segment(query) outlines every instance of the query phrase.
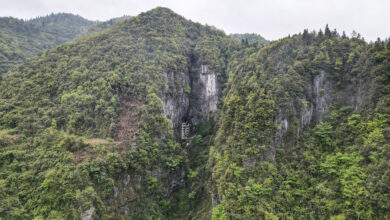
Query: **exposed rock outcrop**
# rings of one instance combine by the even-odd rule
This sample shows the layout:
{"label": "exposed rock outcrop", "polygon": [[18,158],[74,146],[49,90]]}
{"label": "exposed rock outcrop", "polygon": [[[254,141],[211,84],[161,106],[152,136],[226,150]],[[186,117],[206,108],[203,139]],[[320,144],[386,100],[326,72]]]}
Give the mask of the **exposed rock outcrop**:
{"label": "exposed rock outcrop", "polygon": [[166,87],[162,95],[163,104],[163,108],[165,116],[171,120],[174,129],[178,129],[183,121],[187,115],[190,103],[189,100],[189,95],[186,89],[190,88],[190,78],[189,73],[181,72],[169,72],[164,74],[165,78]]}
{"label": "exposed rock outcrop", "polygon": [[201,121],[212,117],[217,110],[217,106],[219,98],[219,93],[217,75],[216,73],[209,69],[208,65],[200,65],[195,73],[181,72],[176,73],[172,72],[165,73],[165,79],[166,87],[162,94],[163,106],[165,116],[171,120],[174,129],[178,131],[182,122],[191,122],[191,124],[196,125]]}
{"label": "exposed rock outcrop", "polygon": [[278,126],[278,130],[276,134],[274,143],[275,147],[279,147],[283,144],[283,140],[288,130],[294,128],[288,128],[290,123],[288,117],[290,116],[286,114],[287,107],[289,110],[294,109],[298,114],[299,122],[297,126],[297,131],[295,131],[298,137],[301,135],[306,126],[310,126],[312,122],[318,123],[323,121],[325,116],[329,111],[329,107],[332,101],[332,91],[333,89],[331,81],[327,79],[327,73],[323,71],[319,71],[321,73],[314,77],[312,83],[306,86],[307,96],[313,98],[314,103],[310,102],[310,98],[306,98],[302,99],[302,106],[300,107],[294,106],[292,103],[285,108],[280,110],[279,114],[275,122]]}
{"label": "exposed rock outcrop", "polygon": [[93,220],[93,217],[92,217],[95,211],[95,207],[91,206],[93,207],[91,207],[87,210],[82,213],[81,214],[80,216],[82,220]]}
{"label": "exposed rock outcrop", "polygon": [[207,65],[201,65],[196,73],[193,78],[192,84],[193,98],[193,102],[192,107],[190,110],[191,123],[196,124],[203,120],[208,119],[214,116],[214,114],[217,110],[217,106],[219,98],[219,89],[218,85],[217,74],[213,71],[209,69]]}
{"label": "exposed rock outcrop", "polygon": [[319,75],[318,75],[314,78],[313,87],[313,91],[316,102],[315,109],[316,122],[322,122],[325,114],[328,113],[329,109],[329,105],[331,97],[331,92],[332,88],[331,83],[327,80],[326,79],[326,73],[322,70]]}

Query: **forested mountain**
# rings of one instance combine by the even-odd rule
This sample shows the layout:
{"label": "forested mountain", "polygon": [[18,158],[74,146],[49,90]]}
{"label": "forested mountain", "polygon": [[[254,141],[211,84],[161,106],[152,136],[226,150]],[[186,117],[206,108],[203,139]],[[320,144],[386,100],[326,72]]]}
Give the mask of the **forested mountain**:
{"label": "forested mountain", "polygon": [[[75,218],[89,214],[99,218],[129,216],[136,219],[152,217],[161,218],[206,215],[211,207],[204,183],[207,174],[204,169],[197,170],[197,165],[207,162],[208,139],[198,137],[191,150],[206,151],[203,155],[189,154],[188,150],[175,135],[179,137],[181,122],[185,121],[193,123],[193,131],[205,121],[203,132],[206,136],[210,127],[208,121],[217,109],[217,83],[226,81],[224,70],[231,52],[240,48],[241,44],[218,30],[189,21],[165,8],[159,8],[126,20],[99,34],[74,42],[67,43],[28,61],[3,77],[0,89],[2,139],[1,158],[1,215],[5,218]],[[197,204],[204,212],[193,209]],[[207,90],[206,85],[212,86],[215,90]],[[193,182],[186,182],[186,178],[193,178]]]}
{"label": "forested mountain", "polygon": [[388,219],[390,212],[390,166],[390,132],[390,48],[388,41],[369,44],[357,38],[342,37],[326,28],[324,33],[309,33],[306,29],[303,34],[280,40],[269,46],[248,54],[238,62],[232,60],[228,66],[229,79],[218,124],[218,129],[214,147],[210,149],[213,195],[217,205],[213,212],[214,218],[241,219],[286,219],[291,217],[297,219]]}
{"label": "forested mountain", "polygon": [[86,36],[100,32],[112,26],[113,25],[130,17],[129,15],[111,19],[103,22],[90,21],[77,15],[65,13],[59,13],[24,21],[24,20],[9,17],[0,17],[0,75],[6,72],[12,67],[23,62],[28,58],[41,54],[46,51],[66,42],[73,40],[79,37]]}
{"label": "forested mountain", "polygon": [[[215,28],[192,22],[166,8],[160,7],[109,26],[106,30],[59,46],[25,62],[3,75],[0,85],[0,218],[11,219],[282,219],[388,219],[390,215],[390,48],[388,40],[369,44],[359,38],[349,38],[325,27],[325,32],[307,32],[279,40],[266,46],[238,41]],[[10,38],[1,38],[12,51],[15,46]]]}
{"label": "forested mountain", "polygon": [[265,38],[258,34],[252,33],[248,33],[242,34],[234,33],[236,34],[231,34],[229,35],[235,39],[239,40],[246,44],[252,44],[250,45],[256,44],[260,46],[265,46],[270,44],[270,41],[266,40]]}
{"label": "forested mountain", "polygon": [[125,15],[120,17],[109,19],[108,21],[100,22],[97,23],[89,28],[87,32],[82,35],[84,36],[88,36],[92,34],[98,33],[108,28],[117,23],[126,19],[130,18],[132,16],[129,16]]}
{"label": "forested mountain", "polygon": [[71,40],[88,30],[88,28],[96,23],[75,15],[64,13],[58,13],[25,21],[10,17],[0,17],[0,74],[5,72],[14,65],[22,62],[27,58],[40,54],[44,51]]}

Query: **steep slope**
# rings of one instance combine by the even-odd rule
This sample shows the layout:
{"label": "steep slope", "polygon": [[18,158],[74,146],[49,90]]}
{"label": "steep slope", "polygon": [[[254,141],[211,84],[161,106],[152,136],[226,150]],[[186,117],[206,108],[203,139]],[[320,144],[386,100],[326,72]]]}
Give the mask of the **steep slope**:
{"label": "steep slope", "polygon": [[213,204],[213,219],[285,219],[289,218],[304,219],[358,219],[385,219],[390,217],[389,171],[390,116],[389,99],[390,48],[387,42],[387,49],[383,41],[370,45],[359,39],[340,38],[337,34],[326,29],[325,36],[322,32],[310,34],[306,31],[301,35],[283,39],[246,56],[238,63],[232,62],[228,69],[230,76],[217,133],[215,147],[210,150],[210,164],[212,168]]}
{"label": "steep slope", "polygon": [[[181,141],[180,132],[182,122],[191,123],[189,139],[198,126],[216,116],[217,104],[223,84],[227,78],[225,70],[231,51],[239,49],[241,45],[218,30],[189,21],[165,8],[157,8],[121,22],[104,32],[75,42],[67,43],[30,60],[4,75],[0,89],[1,135],[0,216],[6,218],[77,218],[81,217],[116,218],[123,216],[137,219],[152,218],[180,218],[181,213],[189,218],[198,214],[191,213],[199,201],[206,202],[200,209],[207,213],[211,208],[205,187],[193,187],[185,180],[196,177],[197,170],[191,170],[195,161],[190,161],[191,152],[186,147],[187,140]],[[192,145],[194,152],[200,146],[208,146],[198,138]],[[179,199],[186,190],[192,190],[192,196],[185,195],[184,200]],[[179,211],[176,207],[178,202],[187,203]],[[204,155],[200,160],[208,160]]]}
{"label": "steep slope", "polygon": [[75,15],[63,13],[58,14],[54,14],[25,21],[10,17],[0,17],[0,74],[5,73],[8,69],[14,65],[22,62],[27,58],[40,54],[44,51],[71,40],[82,33],[88,30],[88,28],[96,23]]}

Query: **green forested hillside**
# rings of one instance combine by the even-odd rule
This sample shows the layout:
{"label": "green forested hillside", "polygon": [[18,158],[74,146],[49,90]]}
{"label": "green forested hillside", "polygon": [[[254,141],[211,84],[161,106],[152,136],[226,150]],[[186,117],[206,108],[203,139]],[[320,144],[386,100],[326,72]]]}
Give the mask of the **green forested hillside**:
{"label": "green forested hillside", "polygon": [[389,100],[390,47],[379,41],[371,45],[357,38],[348,39],[326,29],[325,33],[309,33],[305,30],[303,34],[280,40],[247,56],[243,61],[231,63],[229,69],[230,76],[223,104],[215,145],[210,151],[215,200],[220,203],[213,211],[213,218],[218,219],[288,219],[385,219],[390,217],[389,201],[390,197],[389,166],[390,115]]}
{"label": "green forested hillside", "polygon": [[[230,51],[242,47],[220,31],[188,21],[166,8],[158,8],[119,23],[103,33],[63,45],[27,62],[4,76],[0,88],[1,135],[0,216],[4,218],[78,218],[90,211],[96,219],[127,216],[137,219],[150,218],[166,218],[172,215],[188,215],[197,201],[203,198],[197,191],[204,191],[204,185],[183,185],[184,178],[190,172],[196,180],[198,171],[192,171],[186,148],[175,138],[171,121],[163,115],[162,101],[163,91],[175,97],[173,88],[166,88],[163,78],[168,71],[176,75],[182,72],[190,75],[196,72],[198,62],[206,63],[223,77],[224,71]],[[178,186],[185,187],[177,198],[173,193]],[[175,209],[179,200],[184,204],[180,210]],[[202,135],[193,146],[202,145]],[[192,189],[192,196],[183,193]],[[186,87],[185,93],[191,93],[191,89]],[[210,205],[206,204],[206,212],[210,210]]]}
{"label": "green forested hillside", "polygon": [[0,17],[0,74],[4,73],[14,65],[20,63],[29,57],[37,55],[60,44],[64,43],[73,39],[77,36],[84,32],[96,23],[75,15],[63,13],[54,14],[25,21],[10,17]]}
{"label": "green forested hillside", "polygon": [[[390,152],[390,48],[388,40],[368,43],[359,38],[349,38],[325,27],[325,32],[308,32],[279,40],[266,46],[237,41],[220,30],[189,21],[166,8],[160,7],[114,24],[104,31],[66,43],[27,61],[3,75],[0,85],[0,219],[269,219],[386,219],[390,217]],[[9,56],[17,56],[18,42],[5,35],[1,39]],[[181,133],[181,123],[189,124],[190,132],[188,136]]]}
{"label": "green forested hillside", "polygon": [[4,33],[0,33],[0,63],[1,61],[0,68],[0,73],[4,73],[8,71],[12,66],[18,63],[24,62],[24,58],[19,48],[19,44],[17,40],[14,38]]}

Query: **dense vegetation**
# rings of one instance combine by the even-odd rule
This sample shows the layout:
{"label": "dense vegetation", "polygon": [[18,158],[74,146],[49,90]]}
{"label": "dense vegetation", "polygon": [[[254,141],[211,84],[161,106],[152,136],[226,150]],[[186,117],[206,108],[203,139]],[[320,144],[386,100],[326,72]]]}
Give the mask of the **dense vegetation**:
{"label": "dense vegetation", "polygon": [[[135,218],[159,217],[168,216],[177,211],[174,204],[177,199],[169,192],[175,189],[171,175],[181,175],[193,168],[193,179],[197,172],[187,157],[187,152],[176,139],[170,120],[163,116],[161,97],[165,87],[162,77],[167,70],[175,73],[192,71],[193,63],[205,59],[209,65],[220,72],[225,68],[230,46],[241,47],[236,41],[226,36],[223,32],[188,21],[168,9],[158,8],[151,11],[123,21],[100,34],[63,45],[23,64],[3,77],[0,90],[2,136],[0,182],[1,201],[0,216],[7,218],[78,218],[80,214],[93,208],[95,218],[102,218],[129,215]],[[120,115],[124,112],[139,124],[135,133],[124,138],[117,134],[121,132]],[[199,199],[203,194],[196,195],[196,190],[205,191],[203,187],[189,185],[182,193],[187,201]],[[193,207],[183,206],[181,210],[183,215]],[[132,109],[122,109],[124,103],[131,103]],[[193,145],[205,146],[200,135],[199,141]],[[114,198],[117,188],[124,189]],[[192,196],[183,193],[191,190]]]}
{"label": "dense vegetation", "polygon": [[235,39],[240,40],[242,43],[254,45],[265,46],[270,44],[270,41],[266,40],[265,38],[258,34],[253,33],[249,34],[250,33],[242,34],[234,33],[236,34],[230,34],[231,37]]}
{"label": "dense vegetation", "polygon": [[[326,27],[324,32],[303,33],[282,39],[269,45],[258,36],[246,35],[242,43],[214,28],[189,21],[165,8],[157,8],[137,16],[108,24],[104,31],[80,38],[43,53],[6,73],[0,83],[0,219],[78,219],[90,215],[97,219],[248,219],[386,219],[390,217],[390,48],[388,40],[369,44],[357,37],[342,36]],[[184,73],[193,78],[201,65],[206,65],[217,73],[220,96],[219,110],[214,117],[208,118],[193,126],[190,140],[181,140],[170,119],[164,117],[163,96],[180,97],[180,89],[167,87],[164,76],[169,72],[178,75]],[[18,41],[6,34],[0,38],[8,55],[18,57]],[[199,93],[190,87],[181,89],[192,97]],[[181,82],[173,82],[179,88]]]}
{"label": "dense vegetation", "polygon": [[88,28],[96,23],[75,15],[63,13],[54,14],[25,21],[10,17],[0,17],[0,74],[4,73],[14,65],[22,62],[27,58],[40,54],[46,50],[53,48],[58,45],[74,39],[75,37],[88,30]]}
{"label": "dense vegetation", "polygon": [[[215,184],[214,194],[221,203],[212,211],[214,219],[255,219],[264,218],[275,219],[279,218],[316,219],[386,219],[390,217],[389,201],[390,197],[389,167],[390,119],[389,97],[390,49],[388,42],[378,41],[371,45],[357,38],[349,39],[325,28],[325,33],[308,33],[307,29],[303,34],[283,39],[249,55],[244,62],[232,62],[230,68],[230,78],[216,138],[215,148],[210,151],[213,166],[212,179]],[[325,73],[325,85],[318,95],[326,98],[329,112],[322,117],[320,112],[315,109],[313,113],[315,120],[305,126],[304,121],[305,110],[309,106],[320,106],[314,90],[316,78]],[[288,121],[288,129],[281,122],[284,118]],[[277,131],[282,131],[284,136],[280,137]],[[277,138],[282,138],[281,145]]]}

